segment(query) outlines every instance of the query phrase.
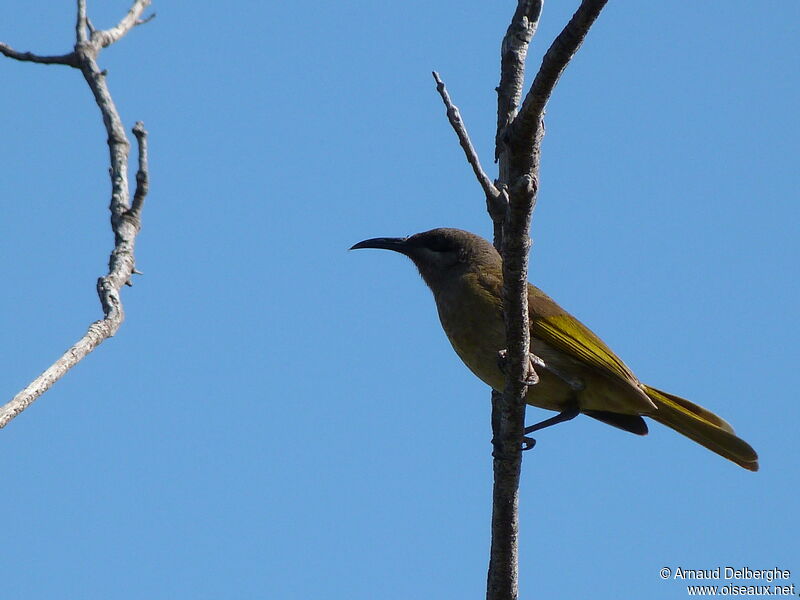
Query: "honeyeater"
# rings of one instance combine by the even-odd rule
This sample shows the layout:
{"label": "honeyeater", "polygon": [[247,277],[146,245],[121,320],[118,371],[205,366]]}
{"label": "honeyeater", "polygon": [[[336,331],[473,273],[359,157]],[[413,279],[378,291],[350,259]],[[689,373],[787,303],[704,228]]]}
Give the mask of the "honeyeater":
{"label": "honeyeater", "polygon": [[[535,286],[528,284],[528,299],[532,362],[539,380],[527,390],[526,401],[530,405],[559,412],[558,416],[526,429],[527,432],[583,414],[632,433],[644,436],[648,430],[643,415],[671,428],[746,469],[757,471],[759,459],[752,447],[735,435],[733,428],[716,414],[691,402],[642,383],[600,338]],[[404,238],[373,238],[355,244],[351,249],[374,248],[393,250],[410,258],[433,293],[442,326],[456,353],[474,374],[495,390],[502,391],[504,387],[503,354],[505,350],[505,326],[503,310],[502,257],[489,242],[478,236],[460,229],[438,228]]]}

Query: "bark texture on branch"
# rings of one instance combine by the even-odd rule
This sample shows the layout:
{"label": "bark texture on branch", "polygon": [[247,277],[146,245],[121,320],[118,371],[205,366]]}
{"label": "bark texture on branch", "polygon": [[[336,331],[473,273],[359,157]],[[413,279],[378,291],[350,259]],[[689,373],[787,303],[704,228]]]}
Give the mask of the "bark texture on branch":
{"label": "bark texture on branch", "polygon": [[148,189],[147,134],[142,123],[138,121],[133,129],[138,145],[138,168],[135,193],[131,204],[128,177],[129,143],[121,120],[107,85],[106,74],[97,64],[97,57],[101,49],[117,41],[141,21],[140,16],[151,0],[136,0],[127,14],[115,27],[107,30],[95,30],[87,17],[85,0],[77,0],[76,43],[72,52],[62,56],[39,56],[29,52],[18,52],[0,42],[0,53],[13,59],[44,64],[61,64],[80,69],[92,92],[100,111],[108,137],[112,194],[110,204],[111,224],[114,235],[114,247],[110,255],[108,273],[98,279],[96,286],[105,318],[91,324],[86,334],[71,347],[52,365],[0,409],[0,428],[6,425],[53,385],[60,378],[101,343],[116,333],[125,317],[120,292],[123,285],[130,285],[131,276],[136,272],[134,250],[136,237],[141,227],[141,212]]}
{"label": "bark texture on branch", "polygon": [[[499,161],[502,145],[501,141],[509,124],[515,119],[521,99],[524,85],[525,66],[528,48],[537,28],[543,5],[542,0],[524,0],[519,2],[501,45],[501,75],[500,82],[497,88],[498,100],[497,129],[496,139],[495,158]],[[501,181],[507,179],[501,171],[500,176]]]}
{"label": "bark texture on branch", "polygon": [[538,0],[520,0],[501,47],[501,79],[498,88],[498,120],[496,146],[499,174],[496,186],[509,198],[500,236],[495,222],[495,244],[503,255],[504,305],[506,328],[506,382],[503,395],[492,393],[492,411],[494,472],[492,538],[487,587],[487,600],[515,600],[518,596],[518,584],[519,484],[521,469],[527,386],[524,382],[528,377],[530,340],[527,289],[530,224],[538,193],[541,143],[544,133],[544,110],[560,75],[577,50],[607,0],[584,0],[578,10],[550,47],[521,108],[519,104],[523,88],[527,48],[536,30],[543,3]]}
{"label": "bark texture on branch", "polygon": [[608,0],[584,0],[565,28],[557,37],[545,55],[532,85],[521,106],[528,47],[537,29],[544,0],[519,0],[501,47],[501,78],[497,88],[498,104],[495,155],[498,165],[498,179],[492,184],[481,166],[458,109],[452,102],[438,73],[434,72],[438,91],[447,109],[447,115],[487,200],[487,207],[494,225],[494,244],[503,257],[503,299],[506,327],[506,382],[503,394],[492,392],[493,465],[494,469],[492,536],[487,586],[487,600],[515,600],[518,596],[518,495],[522,458],[528,372],[532,367],[529,358],[530,339],[527,295],[529,239],[530,225],[538,191],[541,143],[544,135],[544,110],[558,80]]}
{"label": "bark texture on branch", "polygon": [[[542,131],[545,108],[561,75],[582,44],[589,30],[608,0],[584,0],[568,23],[553,42],[543,57],[542,63],[519,111],[504,139],[509,155],[509,178],[514,178],[530,173],[538,161],[538,156],[534,156],[544,132]],[[534,139],[540,141],[531,143]]]}

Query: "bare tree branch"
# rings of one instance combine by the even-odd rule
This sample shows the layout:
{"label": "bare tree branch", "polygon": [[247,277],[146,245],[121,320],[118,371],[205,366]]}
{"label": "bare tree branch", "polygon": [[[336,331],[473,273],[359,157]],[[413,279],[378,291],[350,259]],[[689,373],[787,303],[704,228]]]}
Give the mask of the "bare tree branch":
{"label": "bare tree branch", "polygon": [[130,211],[132,217],[139,218],[145,198],[149,190],[148,158],[147,147],[147,133],[142,122],[140,121],[135,123],[134,127],[132,131],[137,139],[138,151],[138,169],[136,179],[136,189]]}
{"label": "bare tree branch", "polygon": [[[518,5],[501,45],[501,74],[500,83],[496,90],[498,95],[498,114],[495,159],[499,161],[502,145],[500,141],[507,127],[516,116],[523,90],[526,58],[529,45],[536,31],[541,14],[543,4],[542,0],[519,0]],[[504,179],[501,167],[500,179]]]}
{"label": "bare tree branch", "polygon": [[448,119],[458,138],[461,146],[472,169],[486,196],[487,209],[494,222],[502,223],[506,212],[506,199],[495,186],[483,169],[460,114],[458,107],[453,104],[445,85],[437,72],[433,71],[433,76],[437,84],[437,89],[446,107]]}
{"label": "bare tree branch", "polygon": [[[508,206],[508,186],[511,180],[508,156],[505,140],[509,126],[516,117],[523,90],[525,74],[525,64],[529,45],[537,29],[543,6],[543,0],[518,0],[517,7],[501,44],[501,72],[500,83],[496,89],[498,96],[497,131],[495,137],[495,159],[498,163],[498,177],[497,186],[503,193]],[[503,241],[503,223],[490,214],[494,224],[494,246],[502,253]]]}
{"label": "bare tree branch", "polygon": [[46,391],[69,370],[110,335],[103,321],[97,321],[90,326],[88,332],[58,360],[11,400],[0,409],[0,427],[3,427]]}
{"label": "bare tree branch", "polygon": [[87,41],[86,29],[89,25],[86,8],[86,0],[78,0],[78,5],[76,25],[76,42],[78,43]]}
{"label": "bare tree branch", "polygon": [[25,62],[32,62],[42,64],[59,64],[77,67],[77,60],[74,52],[63,55],[55,56],[42,56],[34,54],[30,52],[19,52],[13,49],[5,43],[0,42],[0,53],[10,58]]}
{"label": "bare tree branch", "polygon": [[556,38],[544,56],[540,68],[516,118],[511,125],[511,130],[506,137],[506,142],[513,150],[514,159],[510,169],[510,178],[531,172],[531,165],[538,161],[533,155],[536,140],[541,138],[544,132],[538,132],[542,127],[543,116],[548,101],[564,69],[580,47],[588,32],[608,0],[583,0],[580,6],[563,30]]}
{"label": "bare tree branch", "polygon": [[[98,279],[97,290],[105,318],[91,324],[86,334],[28,386],[0,409],[0,428],[5,426],[47,390],[70,369],[104,341],[116,333],[125,317],[120,294],[122,286],[130,283],[131,276],[135,271],[134,249],[136,236],[141,228],[141,212],[148,189],[147,134],[142,123],[138,121],[133,129],[138,145],[138,167],[136,191],[131,205],[128,177],[128,159],[130,144],[106,83],[106,75],[98,66],[96,60],[101,49],[118,40],[134,26],[150,0],[136,0],[128,13],[114,29],[97,32],[91,25],[86,12],[85,0],[77,0],[76,44],[73,52],[62,57],[38,57],[29,53],[22,54],[14,52],[4,44],[0,45],[0,52],[12,58],[48,64],[65,64],[80,69],[92,92],[101,113],[108,136],[112,192],[110,205],[111,223],[115,244],[110,256],[108,274]],[[86,29],[92,34],[87,38]]]}
{"label": "bare tree branch", "polygon": [[[518,582],[518,532],[519,528],[518,503],[526,406],[525,399],[527,391],[530,339],[527,296],[527,268],[530,245],[529,232],[538,172],[537,163],[537,175],[521,177],[510,188],[508,208],[503,226],[502,244],[503,268],[503,301],[506,331],[506,379],[503,394],[492,393],[493,465],[494,479],[493,488],[492,537],[487,585],[487,600],[517,599]],[[527,203],[520,202],[521,198],[529,199]]]}
{"label": "bare tree branch", "polygon": [[544,109],[561,74],[579,47],[607,0],[583,0],[578,10],[547,52],[530,90],[516,115],[524,73],[524,62],[528,43],[535,30],[541,10],[541,1],[520,0],[503,44],[501,63],[501,83],[498,89],[498,122],[496,156],[499,162],[498,188],[507,193],[509,198],[500,247],[503,258],[503,301],[506,329],[506,381],[503,394],[492,393],[492,407],[494,475],[491,549],[487,587],[487,600],[516,599],[518,595],[518,492],[521,467],[527,385],[530,347],[528,304],[528,256],[530,248],[529,230],[538,192],[541,142],[544,134]]}
{"label": "bare tree branch", "polygon": [[[145,8],[150,5],[151,0],[135,0],[130,10],[116,26],[107,30],[97,31],[92,34],[92,41],[99,41],[101,47],[106,47],[117,41],[135,26],[140,23],[140,17]],[[151,16],[146,20],[151,20]]]}

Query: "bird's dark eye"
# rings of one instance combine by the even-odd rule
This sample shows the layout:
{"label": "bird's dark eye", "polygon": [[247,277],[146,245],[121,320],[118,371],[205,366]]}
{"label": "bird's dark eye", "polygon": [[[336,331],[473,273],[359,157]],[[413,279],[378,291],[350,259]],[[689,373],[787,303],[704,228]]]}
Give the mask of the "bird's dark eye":
{"label": "bird's dark eye", "polygon": [[426,247],[431,250],[437,252],[447,252],[453,250],[453,245],[450,240],[442,236],[435,236],[427,240]]}

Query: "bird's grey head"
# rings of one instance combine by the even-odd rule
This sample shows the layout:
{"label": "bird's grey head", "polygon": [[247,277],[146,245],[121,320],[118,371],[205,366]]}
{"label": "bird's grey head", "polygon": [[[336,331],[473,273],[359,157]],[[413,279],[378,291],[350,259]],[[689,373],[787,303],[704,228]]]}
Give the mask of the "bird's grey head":
{"label": "bird's grey head", "polygon": [[402,238],[372,238],[355,244],[351,249],[376,248],[392,250],[408,256],[418,268],[424,280],[431,288],[435,288],[436,283],[449,277],[457,276],[474,268],[499,265],[501,261],[500,256],[488,241],[467,231],[450,228],[439,228]]}

